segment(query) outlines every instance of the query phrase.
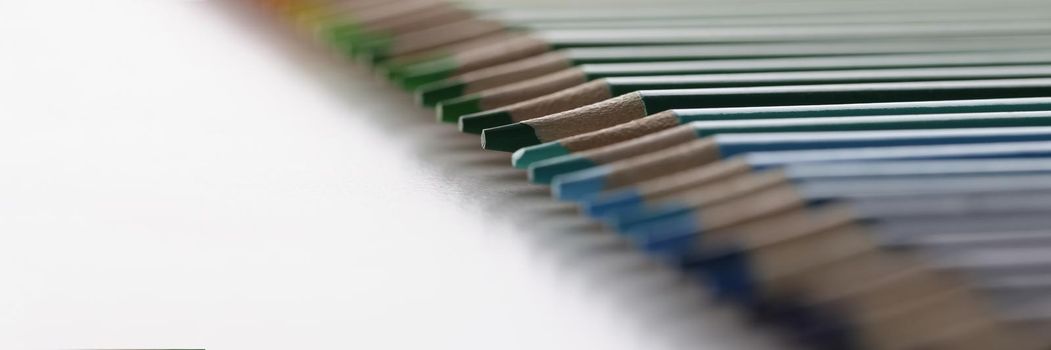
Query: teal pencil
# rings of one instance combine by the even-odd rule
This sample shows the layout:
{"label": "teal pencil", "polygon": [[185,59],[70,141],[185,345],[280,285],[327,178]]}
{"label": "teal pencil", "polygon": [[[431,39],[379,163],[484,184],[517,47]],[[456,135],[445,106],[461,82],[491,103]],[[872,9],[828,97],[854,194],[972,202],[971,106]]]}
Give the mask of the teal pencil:
{"label": "teal pencil", "polygon": [[[612,127],[520,149],[512,155],[512,165],[517,168],[526,168],[535,163],[548,159],[581,153],[641,137],[664,130],[696,121],[751,119],[838,117],[882,115],[994,112],[1051,110],[1051,98],[1020,98],[1018,99],[989,99],[849,104],[723,108],[679,109],[661,112],[633,121]],[[588,155],[579,155],[586,159]]]}
{"label": "teal pencil", "polygon": [[[839,118],[805,118],[771,119],[695,122],[689,125],[648,136],[646,141],[655,140],[631,151],[639,155],[625,157],[606,164],[553,176],[553,190],[559,199],[581,199],[602,191],[626,186],[657,177],[717,161],[723,158],[723,150],[716,141],[705,137],[719,134],[814,131],[884,130],[973,128],[990,127],[1051,126],[1051,111],[1011,112],[878,116]],[[573,169],[564,163],[545,169],[550,174],[558,173],[563,169]],[[806,143],[800,143],[797,147],[805,147]],[[667,143],[674,144],[668,148]]]}
{"label": "teal pencil", "polygon": [[[1004,119],[988,124],[982,119],[1015,116],[1024,118],[1045,115],[1051,110],[1028,112],[970,113],[886,115],[845,117],[755,119],[694,122],[612,145],[606,146],[575,154],[548,159],[531,165],[528,170],[531,181],[548,184],[555,176],[583,170],[666,150],[715,135],[750,133],[852,130],[887,130],[965,128],[973,122],[975,126],[1018,126],[999,123],[1012,123]],[[743,140],[728,136],[712,140],[720,144],[717,153],[722,157],[732,156],[744,148],[726,149],[724,142],[747,142],[751,139]],[[805,140],[796,142],[792,147],[806,147]],[[932,132],[948,135],[953,133],[932,130]],[[777,142],[771,141],[770,147],[779,146]],[[789,133],[784,139],[795,140]],[[1025,122],[1042,123],[1036,120],[1029,120]]]}

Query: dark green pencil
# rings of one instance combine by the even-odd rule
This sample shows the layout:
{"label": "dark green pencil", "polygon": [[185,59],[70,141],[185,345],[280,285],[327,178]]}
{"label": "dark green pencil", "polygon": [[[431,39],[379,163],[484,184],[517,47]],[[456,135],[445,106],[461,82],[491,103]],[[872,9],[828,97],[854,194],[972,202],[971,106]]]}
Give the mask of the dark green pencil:
{"label": "dark green pencil", "polygon": [[[528,119],[532,116],[555,113],[599,102],[608,98],[642,90],[711,88],[828,84],[940,81],[992,79],[1033,78],[1047,77],[1051,70],[1051,65],[1022,65],[1013,66],[977,66],[973,67],[845,70],[719,74],[675,75],[604,78],[558,92],[529,102],[544,107],[529,109],[522,105],[517,105],[512,118],[502,119],[511,113],[495,113],[462,117],[459,124],[462,131],[477,134],[486,129]],[[531,112],[521,113],[524,109]]]}
{"label": "dark green pencil", "polygon": [[780,43],[724,44],[597,47],[563,49],[484,68],[475,68],[484,57],[491,57],[482,51],[494,50],[487,47],[481,47],[474,51],[465,52],[456,56],[405,67],[385,67],[391,80],[400,80],[407,75],[439,75],[452,77],[441,81],[422,85],[416,91],[417,101],[426,106],[433,106],[440,102],[542,75],[583,64],[745,59],[831,56],[850,56],[876,54],[909,54],[951,52],[963,53],[968,52],[1028,50],[1051,47],[1051,36],[1029,35],[1004,37],[969,37],[926,39],[901,39],[871,40],[863,42]]}
{"label": "dark green pencil", "polygon": [[[944,23],[905,23],[833,25],[813,25],[688,28],[676,27],[648,28],[554,29],[529,33],[531,52],[538,54],[547,50],[572,47],[643,45],[743,43],[784,42],[846,41],[912,38],[939,38],[1050,34],[1051,25],[1044,20],[1021,20],[1008,22]],[[390,76],[409,89],[447,78],[467,70],[458,68],[459,60],[431,61],[431,67],[415,68],[388,66]],[[389,57],[388,52],[404,55],[426,49],[439,49],[442,44],[451,44],[457,42],[452,39],[439,40],[434,37],[444,37],[429,33],[409,34],[403,44],[392,46],[384,40],[376,45],[389,48],[371,48],[366,44],[362,55],[374,61]],[[498,35],[494,22],[486,22],[485,26],[479,25],[475,31],[462,28],[465,24],[453,23],[443,27],[433,28],[434,32],[464,33],[471,34],[452,37],[460,41],[473,39],[486,35]],[[505,58],[501,53],[477,53],[483,56],[492,57],[490,64],[525,57],[521,52]]]}
{"label": "dark green pencil", "polygon": [[[538,40],[529,45],[542,51],[574,47],[588,47],[645,45],[745,43],[783,42],[857,41],[898,38],[929,38],[1051,34],[1051,23],[1045,20],[1019,21],[998,23],[936,23],[836,25],[711,28],[636,28],[552,30],[528,32],[527,37]],[[430,56],[441,56],[442,47],[489,36],[508,35],[512,33],[500,31],[496,22],[482,21],[480,25],[453,23],[421,33],[408,33],[395,46],[382,41],[374,47],[367,45],[361,49],[359,56],[371,62],[379,62],[395,56],[426,53]],[[400,85],[412,88],[448,77],[448,75],[428,71],[413,76],[412,81],[402,81]],[[393,76],[403,76],[399,72]]]}
{"label": "dark green pencil", "polygon": [[[437,90],[420,97],[426,102],[431,103],[440,94],[455,97],[455,87],[447,85],[445,91],[423,86],[475,70],[528,57],[551,50],[551,45],[542,39],[531,36],[524,36],[511,42],[493,44],[462,52],[445,54],[429,58],[406,61],[388,62],[381,64],[389,79],[408,89],[418,87],[422,90]],[[871,49],[855,41],[837,42],[833,44],[851,44],[858,48],[853,51],[836,50],[811,44],[816,49],[808,56],[819,56],[823,51],[832,54],[859,54],[867,52],[881,52],[879,45],[882,40],[898,44],[897,53],[916,52],[938,52],[939,40],[926,40],[932,44],[928,47],[907,47],[897,43],[904,40],[896,38],[864,40],[877,45]],[[633,52],[621,56],[607,55],[598,58],[622,62],[630,62],[633,56],[647,55],[649,50],[634,46]],[[609,62],[602,60],[591,61],[587,58],[588,51],[578,52],[562,52],[575,62],[580,63]],[[977,50],[988,45],[998,46],[1002,44],[994,40],[971,40],[968,50]],[[931,19],[929,13],[911,14],[917,16],[914,20],[932,23],[952,23],[949,19]],[[1018,19],[1026,19],[1018,17],[1036,16],[1049,19],[1051,15],[1029,11],[1020,14],[1012,13],[999,13]],[[622,20],[613,22],[601,22],[606,28],[640,28],[641,26],[624,24]],[[675,54],[669,55],[668,60],[682,60],[692,54],[688,50]],[[893,14],[897,22],[908,23],[909,18],[903,14]],[[697,26],[717,26],[719,22],[709,20],[702,20]],[[764,54],[771,58],[776,52],[765,53],[759,51],[742,57],[753,57]],[[990,17],[998,14],[962,13],[967,16]],[[798,56],[802,53],[798,51],[793,53],[785,53],[789,56]],[[756,18],[755,20],[770,22],[771,18]],[[645,61],[658,61],[657,56]],[[579,50],[582,48],[570,48],[567,50]],[[662,19],[652,23],[663,23]],[[877,17],[888,16],[880,13]],[[608,47],[613,50],[619,46]],[[883,48],[884,52],[892,48]],[[667,24],[664,28],[672,29]]]}
{"label": "dark green pencil", "polygon": [[[581,65],[551,74],[447,101],[440,103],[437,112],[442,121],[452,121],[462,116],[466,120],[491,127],[522,121],[583,106],[607,98],[636,91],[631,89],[632,80],[616,79],[611,83],[601,80],[605,78],[653,77],[648,89],[678,89],[674,84],[660,84],[659,79],[672,80],[670,76],[681,75],[816,71],[872,69],[942,68],[1004,65],[1033,65],[1046,64],[1051,55],[1051,50],[1026,50],[1017,52],[953,53],[791,58],[743,60],[722,60]],[[614,89],[616,84],[626,84],[624,88]]]}
{"label": "dark green pencil", "polygon": [[[647,13],[646,8],[637,8],[633,11],[624,9],[620,15],[612,15],[591,9],[576,11],[556,11],[542,10],[530,16],[480,16],[460,21],[440,23],[436,26],[392,37],[379,32],[363,34],[354,30],[353,19],[343,19],[348,24],[342,23],[331,27],[340,29],[324,35],[337,45],[350,48],[352,53],[364,57],[369,57],[369,61],[378,62],[389,57],[427,48],[436,48],[443,44],[466,40],[482,35],[505,33],[532,21],[547,22],[581,22],[589,15],[599,14],[597,19],[611,22],[639,18],[693,18],[708,16],[724,17],[744,13],[738,6],[706,6],[700,3],[690,6],[680,6],[679,14],[662,8],[658,13]],[[853,13],[906,12],[911,5],[902,8],[899,2],[896,7],[867,4],[838,6],[833,2],[821,2],[819,6],[756,6],[755,14],[766,13],[772,15],[792,13],[829,13],[848,14]],[[579,46],[607,46],[612,38],[586,29],[561,29],[531,30],[531,34],[549,43],[552,48]],[[685,40],[700,42],[725,41],[714,37],[729,36],[736,37],[736,41],[756,41],[756,34],[726,33],[691,34],[691,38],[661,38],[667,35],[667,29],[673,29],[684,34],[687,29],[674,27],[661,30],[665,34],[634,34],[632,41],[647,44],[681,42]],[[1005,27],[996,22],[975,31],[1014,32],[1033,30],[1016,25],[1019,21],[1009,21]],[[894,30],[905,32],[922,32],[930,28],[911,27]],[[855,35],[874,36],[873,30],[860,30]],[[609,33],[627,38],[625,34],[630,28],[620,26],[621,33]],[[943,32],[970,31],[970,29],[948,28]],[[1023,3],[1028,4],[1036,9],[1042,8],[1039,2]],[[919,2],[920,7],[931,8],[931,3]],[[799,36],[815,36],[810,33],[800,33]],[[793,35],[779,34],[780,39]],[[402,16],[416,15],[409,11]],[[632,42],[620,42],[627,45]],[[815,34],[819,36],[831,34]]]}
{"label": "dark green pencil", "polygon": [[601,129],[638,119],[651,114],[671,109],[695,108],[862,103],[1027,97],[1051,97],[1051,79],[1010,79],[1002,80],[954,81],[789,86],[638,91],[572,110],[526,121],[484,130],[481,139],[483,148],[511,152],[520,148]]}

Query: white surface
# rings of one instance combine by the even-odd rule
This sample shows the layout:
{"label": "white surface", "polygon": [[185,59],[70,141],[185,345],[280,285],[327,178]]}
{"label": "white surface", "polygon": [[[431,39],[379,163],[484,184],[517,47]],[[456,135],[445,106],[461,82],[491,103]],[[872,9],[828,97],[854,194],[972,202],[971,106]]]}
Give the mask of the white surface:
{"label": "white surface", "polygon": [[413,107],[408,97],[271,27],[238,4],[194,1],[70,1],[0,1],[0,222],[0,349],[203,347],[210,349],[675,349],[770,348],[772,343],[724,308],[713,304],[674,274],[650,263],[548,196],[544,188],[527,185],[521,172],[509,168],[507,155],[479,151],[476,138],[457,134],[451,126],[433,124],[430,112]]}

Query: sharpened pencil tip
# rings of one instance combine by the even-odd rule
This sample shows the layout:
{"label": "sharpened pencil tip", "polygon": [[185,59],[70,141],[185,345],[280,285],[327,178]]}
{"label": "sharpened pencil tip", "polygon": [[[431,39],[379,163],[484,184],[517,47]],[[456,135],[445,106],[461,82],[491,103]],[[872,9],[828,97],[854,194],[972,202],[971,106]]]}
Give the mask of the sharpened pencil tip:
{"label": "sharpened pencil tip", "polygon": [[[746,255],[740,249],[731,247],[722,252],[708,252],[701,258],[690,262],[692,268],[700,268],[706,280],[715,292],[716,297],[750,303],[754,300],[755,286],[751,274],[751,268]],[[677,249],[681,250],[685,246],[692,246],[693,237],[682,237],[660,243],[667,246],[670,250]]]}
{"label": "sharpened pencil tip", "polygon": [[484,130],[514,123],[509,113],[502,111],[495,111],[491,112],[487,112],[475,113],[464,115],[459,118],[459,128],[463,133],[479,134]]}
{"label": "sharpened pencil tip", "polygon": [[383,53],[387,52],[392,44],[392,40],[388,38],[381,38],[375,37],[370,39],[354,42],[351,46],[353,56],[361,58],[364,60],[373,61],[371,57],[384,55]]}
{"label": "sharpened pencil tip", "polygon": [[523,147],[541,143],[535,134],[535,130],[529,125],[522,123],[516,123],[483,130],[481,135],[482,145],[483,149],[509,152],[513,152]]}
{"label": "sharpened pencil tip", "polygon": [[687,223],[692,222],[692,217],[684,217],[689,215],[689,207],[673,204],[664,204],[655,207],[647,206],[641,206],[634,210],[626,210],[607,217],[607,222],[621,232],[628,231],[647,224],[681,220],[686,220]]}
{"label": "sharpened pencil tip", "polygon": [[462,97],[446,101],[439,103],[437,108],[438,116],[438,121],[446,123],[458,123],[461,116],[479,112],[481,111],[481,107],[479,105],[480,99],[478,95],[468,95]]}
{"label": "sharpened pencil tip", "polygon": [[689,254],[696,239],[695,235],[690,234],[688,235],[682,235],[672,238],[662,240],[641,242],[638,243],[647,253],[662,258],[659,260],[680,262],[684,256]]}
{"label": "sharpened pencil tip", "polygon": [[623,211],[629,211],[639,208],[643,203],[643,199],[639,193],[633,189],[625,189],[607,193],[583,203],[582,204],[585,213],[594,218],[599,218],[617,213]]}
{"label": "sharpened pencil tip", "polygon": [[416,91],[417,101],[424,106],[433,107],[440,103],[463,96],[467,84],[455,78],[451,78],[442,81],[425,84],[419,87]]}
{"label": "sharpened pencil tip", "polygon": [[587,158],[576,155],[567,155],[560,157],[549,159],[535,163],[529,167],[529,177],[532,182],[542,184],[548,184],[555,176],[572,172],[587,169],[598,165]]}
{"label": "sharpened pencil tip", "polygon": [[404,89],[408,91],[414,91],[425,85],[446,79],[454,75],[459,67],[455,59],[448,57],[442,57],[433,59],[406,67],[402,70],[399,85]]}
{"label": "sharpened pencil tip", "polygon": [[583,171],[565,174],[556,176],[552,181],[552,189],[557,199],[583,202],[593,195],[598,193],[605,189],[606,184],[605,177],[609,171],[604,167],[595,167]]}
{"label": "sharpened pencil tip", "polygon": [[516,168],[524,169],[535,163],[543,160],[557,157],[569,154],[569,150],[564,147],[561,143],[555,141],[546,143],[522,148],[515,152],[512,158],[512,165]]}

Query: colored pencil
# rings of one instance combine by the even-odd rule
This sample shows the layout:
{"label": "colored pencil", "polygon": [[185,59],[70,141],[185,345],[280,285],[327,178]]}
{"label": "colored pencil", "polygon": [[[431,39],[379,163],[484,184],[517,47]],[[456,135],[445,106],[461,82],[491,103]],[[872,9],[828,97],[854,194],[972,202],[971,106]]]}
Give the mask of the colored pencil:
{"label": "colored pencil", "polygon": [[670,110],[650,115],[644,118],[615,126],[562,139],[520,149],[512,155],[512,165],[517,168],[526,168],[533,163],[611,145],[696,121],[814,117],[840,117],[878,115],[996,112],[1051,110],[1051,98],[1020,98],[1016,99],[989,99],[849,104],[758,107],[684,109]]}
{"label": "colored pencil", "polygon": [[[463,132],[478,133],[486,129],[600,102],[609,98],[641,90],[800,85],[894,82],[906,82],[1030,78],[1046,77],[1046,65],[1014,65],[943,68],[878,69],[781,72],[652,76],[617,77],[605,78],[574,86],[530,101],[516,106],[519,111],[503,111],[507,113],[490,113],[486,116],[468,116],[460,118],[460,127]],[[487,95],[489,103],[496,105],[512,102],[519,94],[549,87],[553,85],[571,85],[580,76],[574,71],[565,71],[498,89]],[[483,100],[471,98],[468,104],[475,106]],[[446,109],[443,103],[438,109],[445,115]],[[510,119],[499,118],[510,115]],[[523,111],[527,113],[511,113]]]}
{"label": "colored pencil", "polygon": [[[437,27],[425,27],[416,32],[406,33],[396,37],[378,35],[366,36],[375,40],[356,43],[356,53],[373,57],[372,61],[381,60],[385,57],[425,47],[431,48],[440,47],[440,43],[448,43],[469,39],[478,35],[499,34],[512,29],[507,17],[472,18],[456,22],[439,23]],[[614,39],[614,43],[627,44],[632,40],[640,43],[671,42],[704,42],[732,40],[716,38],[730,36],[735,40],[766,41],[775,39],[759,39],[757,33],[713,33],[672,36],[666,34],[652,33],[619,27],[619,36],[630,41],[624,42]],[[542,30],[533,31],[532,35],[545,41],[552,47],[610,45],[608,31],[562,29]],[[647,13],[625,10],[621,16],[605,14],[599,17],[611,21],[620,21],[633,18],[668,18],[681,17],[694,18],[719,11],[711,6],[679,6],[681,11],[659,11],[662,13]],[[953,35],[952,32],[1002,32],[1013,33],[1034,31],[1036,27],[1018,25],[1020,21],[1009,21],[1005,23],[968,23],[971,27],[979,26],[983,28],[946,28],[939,36]],[[903,12],[903,9],[892,9],[869,5],[858,6],[850,5],[844,10],[837,10],[834,3],[822,3],[822,10],[828,13],[842,13]],[[761,8],[772,15],[785,14],[779,8],[792,12],[800,12],[799,5],[781,7],[762,4]],[[576,14],[560,11],[567,21],[580,21],[595,10],[589,9]],[[888,30],[915,33],[931,32],[921,26],[905,28],[897,28]],[[860,29],[855,35],[866,37],[885,35],[874,33],[887,30]],[[795,36],[829,36],[828,31],[817,30],[815,34],[808,30]],[[400,16],[408,16],[412,9],[404,9],[411,6],[395,6]],[[543,11],[544,21],[558,20],[551,11]],[[775,38],[791,40],[792,35],[773,34]],[[690,28],[677,28],[676,32],[687,34]],[[738,5],[729,13],[742,13]],[[430,11],[435,5],[427,4],[431,7],[415,6]],[[422,37],[416,34],[424,32],[435,34]],[[343,26],[362,27],[344,22]],[[385,18],[396,17],[383,12]],[[693,16],[686,15],[691,11],[693,7]],[[635,33],[629,39],[628,32]],[[445,26],[456,25],[456,29]],[[926,7],[930,4],[919,3]]]}
{"label": "colored pencil", "polygon": [[[1047,33],[1048,29],[1041,22],[1047,20],[1017,20],[1003,23],[975,22],[971,23],[910,23],[831,25],[786,25],[741,28],[736,27],[692,28],[673,27],[649,28],[629,28],[623,27],[595,29],[556,29],[532,31],[529,36],[537,40],[537,48],[556,49],[570,47],[642,45],[702,43],[821,41],[874,39],[896,37],[945,37],[977,35],[1032,34]],[[368,56],[372,62],[381,61],[387,57],[427,49],[440,49],[442,45],[470,39],[482,35],[496,35],[506,33],[506,27],[502,28],[497,20],[475,19],[446,25],[403,35],[396,40],[386,39],[361,44],[356,51],[360,56]]]}
{"label": "colored pencil", "polygon": [[[724,133],[782,132],[795,131],[893,130],[992,127],[1051,126],[1051,111],[1033,112],[1008,112],[849,117],[845,118],[806,118],[768,119],[700,122],[645,137],[624,150],[616,149],[603,155],[610,157],[609,163],[574,172],[562,173],[588,164],[580,162],[561,163],[544,169],[546,176],[554,176],[553,189],[559,199],[580,199],[601,191],[621,187],[716,161],[726,156],[722,152],[738,153],[748,150],[746,146],[723,149],[717,140],[704,137]],[[850,141],[834,140],[826,144],[815,142],[813,147],[851,147]],[[886,142],[899,142],[897,138],[877,139],[858,143],[871,142],[876,145]],[[794,147],[804,148],[809,146],[804,142],[796,142]],[[752,149],[762,149],[763,145],[754,145]]]}
{"label": "colored pencil", "polygon": [[[1044,21],[1016,21],[1007,23],[893,24],[876,25],[775,27],[763,28],[697,28],[569,29],[541,31],[530,33],[531,45],[539,53],[545,49],[606,46],[771,42],[844,41],[907,37],[946,37],[1051,34],[1051,26]],[[368,63],[379,63],[392,57],[428,52],[433,58],[451,54],[446,48],[450,45],[487,36],[509,35],[497,21],[474,20],[469,23],[455,22],[421,31],[408,33],[400,37],[398,41],[380,40],[366,42],[352,47],[351,53]],[[416,82],[416,84],[437,81],[438,77]],[[505,61],[522,56],[516,56],[503,59]]]}
{"label": "colored pencil", "polygon": [[424,106],[434,106],[440,102],[561,70],[583,64],[593,64],[743,59],[867,55],[876,54],[905,54],[1026,50],[1047,48],[1049,37],[1037,35],[1007,37],[966,37],[927,39],[895,39],[858,42],[720,44],[593,47],[563,49],[491,66],[477,62],[492,56],[486,52],[503,50],[483,47],[467,52],[458,53],[451,57],[420,62],[409,62],[401,66],[388,64],[383,67],[391,80],[400,81],[408,76],[424,76],[425,81],[440,77],[449,77],[440,81],[423,84],[416,90],[417,101]]}
{"label": "colored pencil", "polygon": [[878,147],[839,149],[753,152],[724,161],[682,172],[671,174],[633,186],[602,194],[588,200],[597,203],[642,201],[644,196],[664,196],[689,188],[702,186],[715,182],[750,173],[789,165],[804,164],[816,164],[845,162],[849,163],[900,160],[932,161],[937,160],[994,159],[1039,159],[1051,156],[1051,143],[1043,142],[999,142],[995,143],[968,145],[937,145],[890,147]]}
{"label": "colored pencil", "polygon": [[[720,245],[714,243],[723,235],[729,238],[745,235],[747,225],[756,224],[757,220],[792,212],[796,210],[852,201],[880,201],[884,203],[900,203],[901,207],[874,205],[853,205],[851,218],[863,218],[870,222],[882,216],[892,215],[912,217],[995,211],[1006,212],[1036,211],[1047,212],[1046,207],[1033,206],[1027,195],[1038,195],[1045,199],[1051,196],[1050,174],[1002,173],[987,175],[961,175],[943,178],[926,176],[912,177],[908,176],[844,179],[817,179],[795,183],[785,183],[752,191],[675,215],[659,218],[634,226],[627,234],[651,251],[675,257],[690,253],[694,246],[704,246],[710,240],[715,248]],[[1020,197],[1024,198],[1011,205],[965,206],[909,204],[909,200],[921,203],[952,203],[944,197],[959,199],[968,196],[980,196],[986,193],[998,194],[1009,191],[1012,198]]]}
{"label": "colored pencil", "polygon": [[[799,214],[793,225],[791,213],[767,220],[765,229],[758,227],[744,229],[753,240],[743,239],[748,248],[717,251],[704,261],[703,270],[710,283],[721,287],[724,292],[752,304],[776,302],[790,298],[799,303],[799,292],[806,290],[802,303],[830,307],[843,313],[860,330],[881,335],[867,340],[879,344],[900,342],[902,338],[921,339],[929,332],[943,330],[958,320],[942,318],[925,326],[912,321],[906,328],[894,327],[904,317],[895,305],[909,304],[922,297],[942,294],[946,290],[964,291],[973,289],[974,285],[944,274],[947,268],[969,273],[974,270],[993,269],[1025,277],[1025,271],[1034,265],[1029,260],[1010,257],[1019,249],[1005,250],[1001,248],[1016,248],[1022,243],[1033,243],[1032,238],[1001,238],[996,241],[1001,247],[987,242],[980,246],[962,247],[958,244],[923,245],[918,252],[885,251],[870,236],[878,236],[878,229],[851,222],[849,210],[825,210],[822,219],[809,222]],[[963,266],[932,264],[939,269],[930,269],[931,263],[913,255],[934,249],[951,252],[964,262]],[[970,217],[975,214],[974,210],[947,217],[943,215],[933,220],[943,222]],[[983,292],[1007,287],[994,279],[981,285]],[[977,339],[960,333],[953,337],[937,336],[938,342],[944,342],[948,339]],[[955,311],[968,309],[967,304],[952,303],[949,308]],[[999,260],[987,259],[990,253],[999,253]],[[772,224],[786,225],[779,233]],[[895,309],[889,319],[898,322],[888,322],[888,309]],[[922,306],[923,313],[931,313],[931,309]],[[970,230],[974,232],[992,233],[997,231]],[[999,220],[1009,226],[1015,226],[1008,220]],[[896,335],[887,339],[889,329]],[[973,316],[962,318],[965,323],[971,320]],[[904,314],[915,317],[917,311]],[[973,332],[975,327],[962,327]],[[1012,334],[1017,340],[1020,334]]]}
{"label": "colored pencil", "polygon": [[[1048,212],[1045,205],[1051,198],[1046,182],[1047,174],[1037,175],[1013,175],[986,177],[963,177],[946,180],[897,178],[890,179],[819,182],[799,185],[799,193],[787,197],[778,204],[782,207],[766,207],[749,210],[740,217],[724,220],[723,208],[752,201],[773,194],[774,190],[750,195],[706,208],[705,216],[713,220],[708,230],[699,226],[679,231],[674,235],[661,233],[668,240],[674,239],[675,248],[670,244],[655,252],[676,255],[695,262],[710,253],[721,254],[726,240],[752,241],[732,250],[746,252],[760,246],[760,242],[765,240],[767,244],[799,234],[796,239],[818,232],[805,230],[782,234],[770,231],[772,223],[813,225],[809,218],[797,216],[810,211],[817,213],[829,207],[839,207],[833,218],[814,217],[817,223],[829,218],[839,222],[833,226],[851,222],[862,223],[871,228],[882,229],[875,237],[882,244],[898,247],[914,245],[926,234],[961,234],[1001,230],[1014,231],[1028,231],[1047,224],[1047,220],[1033,214]],[[980,205],[969,207],[951,205],[951,201],[968,197],[982,200]],[[1033,217],[1013,223],[1007,216],[989,220],[994,214],[1018,213],[1020,218]],[[807,192],[811,188],[829,187],[838,189],[812,195]],[[893,193],[877,193],[873,186],[888,186]],[[918,194],[904,192],[934,185],[931,190]],[[900,230],[899,222],[916,224],[915,229]],[[988,220],[987,225],[961,225],[976,223],[978,218]],[[946,217],[961,220],[959,225],[945,222]],[[847,185],[866,187],[860,191],[846,189]],[[740,230],[736,233],[720,227],[733,227]],[[699,230],[706,230],[702,236],[694,234]],[[785,225],[787,232],[794,225]],[[790,270],[794,267],[784,266],[784,270]]]}
{"label": "colored pencil", "polygon": [[[914,160],[849,162],[787,164],[782,167],[763,171],[763,175],[775,181],[784,180],[793,181],[797,179],[870,177],[911,175],[948,176],[959,174],[980,174],[1005,172],[1028,173],[1045,172],[1051,170],[1051,164],[1041,159],[1015,158],[996,159],[930,160]],[[714,166],[700,167],[642,182],[631,187],[601,193],[582,203],[583,210],[592,217],[603,217],[625,213],[646,212],[651,208],[662,211],[669,206],[668,202],[674,202],[676,206],[687,197],[696,196],[695,200],[718,200],[724,198],[705,194],[709,190],[717,190],[724,186],[726,181],[733,181],[735,175],[751,174],[758,170],[739,167],[724,167]],[[969,141],[961,136],[960,143],[948,142],[942,144],[962,144]],[[960,130],[961,134],[969,134],[970,131]]]}
{"label": "colored pencil", "polygon": [[601,129],[635,120],[651,114],[671,109],[793,105],[891,102],[964,99],[1031,97],[1044,97],[1051,94],[1051,80],[1039,79],[1005,80],[850,84],[670,90],[643,90],[564,112],[484,130],[482,134],[482,145],[484,149],[512,152],[520,148]]}
{"label": "colored pencil", "polygon": [[[875,163],[871,168],[879,173],[865,173],[858,170],[867,168],[853,164],[847,168],[832,168],[839,171],[836,175],[806,173],[807,167],[801,171],[791,165],[780,169],[775,169],[749,176],[708,181],[672,192],[658,193],[634,203],[614,203],[613,207],[608,204],[596,206],[599,215],[603,215],[609,224],[621,232],[628,232],[639,225],[682,215],[694,210],[774,187],[813,181],[860,178],[898,177],[905,176],[916,178],[947,178],[964,175],[984,175],[991,174],[1000,175],[1048,173],[1046,162],[1023,166],[1016,164],[1018,160],[1012,160],[1013,167],[1006,169],[995,169],[989,168],[1004,162],[971,161],[946,169],[931,168],[933,164],[918,164],[914,161],[885,164]],[[921,166],[920,170],[894,168],[904,166]]]}
{"label": "colored pencil", "polygon": [[776,151],[753,152],[719,162],[685,171],[670,174],[616,190],[603,193],[584,199],[586,205],[627,205],[637,201],[645,201],[645,197],[657,197],[670,195],[676,192],[759,171],[797,164],[815,164],[845,162],[905,160],[921,160],[925,161],[963,159],[986,159],[1009,158],[1037,159],[1051,156],[1051,143],[1036,141],[1032,142],[1000,142],[983,144],[931,145],[917,146],[852,148],[842,149]]}
{"label": "colored pencil", "polygon": [[[988,124],[977,121],[989,117],[996,118],[1014,116],[1025,118],[1050,113],[1046,111],[1022,112],[929,114],[925,115],[888,115],[848,117],[754,119],[722,121],[695,122],[613,145],[598,148],[577,154],[553,158],[533,164],[528,170],[531,180],[538,183],[548,183],[556,176],[655,153],[712,136],[711,141],[717,145],[719,157],[723,158],[750,151],[789,149],[832,147],[832,144],[842,144],[849,147],[852,141],[842,139],[840,135],[853,135],[867,141],[866,137],[879,138],[887,137],[887,141],[911,137],[973,135],[974,129],[958,132],[937,129],[968,127],[973,121],[983,127],[1008,126],[998,121]],[[820,133],[760,135],[753,137],[732,135],[747,133],[854,130],[904,130],[909,129],[927,129],[922,131],[854,133]],[[1025,137],[1031,132],[1043,132],[1029,129],[996,129],[988,132],[1001,133],[1010,137]],[[815,141],[810,145],[804,137],[813,137]],[[833,143],[824,147],[823,142]],[[1040,122],[1034,119],[1025,122]]]}
{"label": "colored pencil", "polygon": [[[497,87],[493,84],[500,81],[514,81],[511,72],[519,75],[552,73],[555,68],[567,68],[575,64],[676,61],[692,59],[788,57],[831,55],[853,55],[869,53],[910,53],[949,52],[954,50],[979,51],[989,48],[1001,49],[1046,47],[1046,43],[1029,40],[1040,35],[1024,35],[1005,38],[1016,42],[1005,42],[986,36],[925,39],[870,39],[862,43],[851,41],[822,43],[830,46],[807,42],[735,44],[665,45],[626,47],[622,46],[570,48],[548,52],[546,43],[525,35],[517,42],[476,48],[469,51],[456,52],[452,50],[443,55],[432,56],[424,60],[385,62],[381,64],[388,78],[407,89],[418,89],[418,100],[425,105],[432,106],[442,101],[487,88]],[[495,71],[462,76],[485,68],[493,68]],[[965,38],[971,44],[963,46],[959,45]],[[755,51],[741,50],[748,46],[755,47]],[[919,42],[929,42],[926,46],[914,45]]]}
{"label": "colored pencil", "polygon": [[[445,122],[462,115],[462,124],[479,125],[467,130],[472,131],[480,127],[505,125],[564,111],[643,89],[669,89],[692,88],[688,82],[668,82],[672,75],[683,75],[733,73],[759,73],[870,69],[962,67],[1008,65],[1039,65],[1043,59],[1041,51],[1031,52],[1006,52],[990,54],[936,54],[892,56],[886,55],[722,61],[701,61],[625,64],[586,65],[448,101],[439,105],[438,114]],[[485,112],[464,115],[464,113],[487,107]],[[695,82],[699,88],[704,88],[703,82]],[[744,82],[739,82],[736,86],[749,86]],[[583,83],[593,79],[599,79],[588,84]],[[556,92],[552,87],[566,90]],[[644,78],[651,75],[660,76]]]}

